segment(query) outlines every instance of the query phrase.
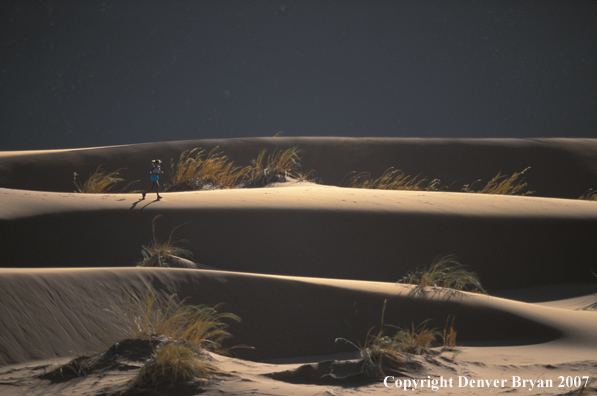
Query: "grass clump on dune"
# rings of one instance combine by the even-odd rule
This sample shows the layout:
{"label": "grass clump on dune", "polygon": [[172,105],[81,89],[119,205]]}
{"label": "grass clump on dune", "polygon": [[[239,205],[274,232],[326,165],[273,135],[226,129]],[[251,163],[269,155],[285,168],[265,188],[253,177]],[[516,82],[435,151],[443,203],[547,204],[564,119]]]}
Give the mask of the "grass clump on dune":
{"label": "grass clump on dune", "polygon": [[199,190],[206,186],[214,188],[233,188],[239,181],[245,177],[247,171],[243,167],[234,166],[233,162],[216,147],[205,156],[205,150],[198,148],[184,151],[177,160],[171,159],[170,170],[170,175],[171,183],[166,186],[166,191],[178,191]]}
{"label": "grass clump on dune", "polygon": [[260,151],[257,157],[251,161],[251,165],[245,168],[247,172],[247,177],[248,181],[245,184],[249,186],[261,186],[276,182],[286,181],[286,177],[289,177],[302,180],[308,180],[312,172],[305,174],[300,173],[300,160],[299,153],[302,151],[296,146],[285,150],[277,148],[267,156],[267,148]]}
{"label": "grass clump on dune", "polygon": [[135,389],[154,389],[166,386],[172,386],[179,382],[185,382],[197,378],[208,378],[218,374],[226,374],[205,357],[197,346],[191,343],[185,342],[178,343],[170,342],[165,345],[159,346],[154,349],[153,355],[143,366],[131,385]]}
{"label": "grass clump on dune", "polygon": [[597,201],[597,190],[593,189],[590,189],[583,194],[578,198],[582,200]]}
{"label": "grass clump on dune", "polygon": [[166,187],[166,191],[179,191],[200,190],[206,188],[226,188],[263,186],[275,182],[285,181],[289,177],[305,181],[311,181],[313,170],[305,174],[300,172],[300,160],[298,147],[294,147],[284,150],[277,148],[272,152],[268,154],[267,149],[260,151],[257,157],[252,160],[250,165],[245,167],[235,166],[217,147],[205,156],[205,150],[198,148],[184,151],[177,160],[171,159],[170,172],[171,181]]}
{"label": "grass clump on dune", "polygon": [[[343,187],[372,189],[395,190],[426,191],[447,191],[450,186],[441,186],[441,179],[428,180],[417,176],[406,175],[403,171],[397,170],[393,168],[389,168],[378,178],[372,178],[370,173],[366,172],[357,173],[353,172],[347,176],[341,184]],[[515,172],[512,176],[502,175],[500,172],[486,184],[486,186],[479,190],[474,190],[473,186],[481,180],[478,180],[470,184],[466,184],[460,192],[490,194],[513,195],[530,195],[534,191],[527,191],[527,184],[523,178],[524,174],[530,167],[520,172]]]}
{"label": "grass clump on dune", "polygon": [[480,190],[474,190],[473,185],[481,180],[478,180],[470,184],[464,186],[461,191],[469,193],[495,194],[504,195],[529,195],[535,193],[532,191],[527,191],[527,184],[523,178],[524,173],[531,167],[528,167],[520,172],[514,172],[511,176],[503,175],[500,172],[494,177]]}
{"label": "grass clump on dune", "polygon": [[389,168],[378,178],[372,180],[370,173],[362,172],[357,174],[353,172],[352,176],[348,177],[347,181],[342,183],[344,187],[355,188],[373,189],[394,190],[432,191],[443,189],[440,186],[441,181],[438,179],[434,179],[430,182],[426,179],[419,179],[418,175],[413,177],[393,168]]}
{"label": "grass clump on dune", "polygon": [[231,337],[223,320],[227,319],[240,322],[240,318],[235,314],[218,312],[218,306],[196,305],[185,304],[185,300],[176,303],[176,295],[172,295],[167,301],[160,298],[149,285],[144,296],[138,297],[125,291],[125,304],[112,308],[111,312],[115,314],[120,323],[120,329],[128,338],[141,339],[150,339],[158,335],[166,336],[170,341],[155,347],[152,356],[143,366],[132,384],[132,389],[157,388],[183,381],[187,381],[197,378],[207,378],[217,374],[227,374],[210,361],[206,350],[223,355],[231,349],[223,347],[223,341]]}
{"label": "grass clump on dune", "polygon": [[185,240],[177,241],[172,240],[173,234],[176,229],[182,226],[182,224],[174,228],[165,242],[161,242],[157,239],[155,231],[155,224],[157,219],[161,217],[161,215],[157,215],[152,221],[152,233],[153,237],[151,242],[147,245],[143,245],[141,251],[143,258],[141,261],[137,262],[137,266],[144,267],[169,267],[168,262],[169,257],[173,256],[184,257],[192,257],[192,254],[189,250],[176,246],[176,242],[182,242]]}
{"label": "grass clump on dune", "polygon": [[99,165],[86,181],[82,183],[78,178],[78,173],[74,171],[73,178],[73,183],[76,188],[76,192],[81,193],[109,193],[117,183],[124,181],[124,178],[119,177],[119,173],[123,168],[117,170],[112,172],[103,171],[102,165]]}
{"label": "grass clump on dune", "polygon": [[[428,320],[424,321],[416,327],[412,324],[411,328],[401,328],[384,324],[384,316],[387,300],[383,304],[380,330],[375,334],[372,327],[367,334],[364,346],[359,347],[344,338],[337,338],[336,342],[342,340],[351,344],[359,350],[362,361],[361,371],[365,376],[375,379],[393,374],[401,374],[406,370],[418,368],[419,363],[409,359],[409,355],[436,355],[441,352],[431,348],[442,334],[435,328],[427,328]],[[456,332],[453,327],[453,321],[449,329],[445,328],[443,332],[444,343],[444,350],[450,350],[455,346],[456,338]],[[395,329],[394,336],[388,336],[384,330],[387,326]]]}
{"label": "grass clump on dune", "polygon": [[231,313],[218,313],[218,306],[212,307],[204,305],[192,305],[184,304],[185,300],[176,303],[176,295],[172,295],[167,301],[161,300],[149,285],[143,297],[137,297],[125,291],[125,305],[118,307],[113,307],[111,311],[116,315],[121,324],[120,329],[130,338],[146,339],[158,334],[177,340],[183,340],[206,350],[221,354],[226,353],[228,349],[223,347],[222,342],[232,336],[226,330],[227,326],[222,319],[228,319],[239,322],[241,318]]}
{"label": "grass clump on dune", "polygon": [[457,261],[455,255],[445,255],[447,256],[436,257],[433,261],[429,268],[421,270],[417,269],[406,274],[398,283],[413,284],[424,287],[427,286],[447,288],[462,291],[468,291],[487,294],[480,282],[478,275],[471,271],[467,270],[465,266]]}

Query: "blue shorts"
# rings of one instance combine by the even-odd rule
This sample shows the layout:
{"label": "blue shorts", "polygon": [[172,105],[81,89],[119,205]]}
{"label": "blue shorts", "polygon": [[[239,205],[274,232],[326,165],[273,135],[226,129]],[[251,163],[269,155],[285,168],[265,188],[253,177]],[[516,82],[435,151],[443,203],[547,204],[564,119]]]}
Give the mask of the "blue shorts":
{"label": "blue shorts", "polygon": [[159,176],[155,175],[152,175],[151,177],[151,181],[154,182],[158,182],[159,180]]}

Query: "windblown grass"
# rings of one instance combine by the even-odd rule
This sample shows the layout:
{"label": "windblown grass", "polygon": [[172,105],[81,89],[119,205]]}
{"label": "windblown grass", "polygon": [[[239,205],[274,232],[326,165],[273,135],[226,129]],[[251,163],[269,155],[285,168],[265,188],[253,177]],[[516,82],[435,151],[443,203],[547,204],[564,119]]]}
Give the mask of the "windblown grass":
{"label": "windblown grass", "polygon": [[123,306],[114,307],[109,311],[114,313],[120,323],[120,330],[124,332],[128,338],[149,339],[152,335],[161,334],[176,340],[182,340],[195,345],[200,348],[220,354],[226,354],[230,348],[223,347],[223,342],[232,336],[226,329],[228,325],[222,321],[226,319],[240,322],[240,318],[235,314],[218,312],[219,306],[211,307],[204,305],[188,305],[183,302],[176,302],[176,295],[172,295],[167,301],[161,300],[149,285],[144,296],[140,297],[135,296],[125,291],[125,302]]}
{"label": "windblown grass", "polygon": [[124,168],[119,169],[113,172],[109,172],[102,170],[102,165],[99,165],[86,181],[82,183],[78,178],[78,173],[74,171],[73,178],[73,183],[76,188],[76,192],[81,193],[108,193],[114,188],[117,183],[124,181],[124,179],[119,176],[119,172],[123,170]]}
{"label": "windblown grass", "polygon": [[582,200],[597,201],[597,190],[593,189],[590,189],[583,194],[578,198]]}
{"label": "windblown grass", "polygon": [[171,182],[165,186],[166,191],[178,191],[199,190],[206,186],[214,188],[232,188],[241,180],[246,176],[247,172],[246,168],[235,166],[233,162],[216,147],[205,156],[205,150],[198,148],[187,150],[180,154],[178,160],[171,159],[170,170],[170,176]]}
{"label": "windblown grass", "polygon": [[156,236],[156,220],[162,216],[158,214],[152,221],[152,233],[153,237],[151,242],[147,245],[143,245],[141,251],[143,258],[141,261],[137,262],[137,266],[144,267],[168,267],[168,259],[170,256],[187,257],[191,257],[192,254],[189,250],[176,246],[176,243],[181,242],[185,240],[173,241],[173,232],[184,224],[178,226],[173,229],[165,242],[160,242]]}
{"label": "windblown grass", "polygon": [[208,378],[216,374],[224,374],[224,372],[218,368],[204,357],[202,352],[195,344],[187,342],[169,342],[167,344],[155,347],[153,355],[142,367],[132,384],[132,389],[154,389],[173,385],[178,382],[190,381],[195,378]]}
{"label": "windblown grass", "polygon": [[428,286],[448,288],[461,291],[468,291],[487,294],[481,284],[477,274],[466,269],[466,266],[458,262],[455,255],[445,255],[447,256],[436,257],[428,269],[410,271],[407,275],[400,279],[399,283],[413,284],[418,285],[423,287]]}
{"label": "windblown grass", "polygon": [[478,180],[470,184],[464,186],[461,191],[469,193],[495,194],[504,195],[529,195],[535,193],[532,191],[527,191],[527,183],[523,180],[524,173],[531,167],[528,167],[520,172],[514,172],[511,176],[503,175],[500,172],[493,178],[480,190],[474,190],[473,185],[481,180]]}
{"label": "windblown grass", "polygon": [[[416,327],[412,324],[410,329],[400,328],[384,324],[384,317],[387,301],[383,305],[380,331],[373,333],[374,327],[367,332],[365,346],[359,347],[345,339],[339,337],[336,341],[343,340],[353,345],[359,350],[362,361],[362,373],[372,379],[383,377],[387,375],[399,373],[405,369],[418,367],[418,363],[408,359],[408,355],[436,355],[440,353],[431,347],[442,334],[436,329],[427,328],[428,320],[424,321]],[[456,332],[451,325],[449,329],[444,329],[444,350],[449,349],[445,346],[455,346]],[[395,328],[394,336],[388,336],[384,329],[388,327]]]}
{"label": "windblown grass", "polygon": [[443,342],[443,346],[444,350],[453,350],[456,346],[456,342],[457,332],[454,327],[455,316],[451,316],[451,322],[449,316],[446,321],[446,325],[443,330],[442,334]]}
{"label": "windblown grass", "polygon": [[261,185],[266,185],[273,182],[286,181],[287,176],[306,179],[311,172],[305,176],[300,174],[300,160],[299,153],[301,152],[297,146],[284,150],[277,148],[266,157],[267,149],[260,151],[257,157],[251,161],[251,165],[246,167],[248,182],[245,184],[254,186]]}
{"label": "windblown grass", "polygon": [[349,174],[348,179],[342,183],[343,186],[351,188],[377,189],[390,190],[405,190],[428,191],[435,191],[443,189],[440,185],[441,181],[438,179],[434,179],[430,182],[426,179],[419,179],[419,175],[413,177],[404,173],[403,171],[392,168],[388,168],[379,178],[372,179],[370,173],[365,172]]}

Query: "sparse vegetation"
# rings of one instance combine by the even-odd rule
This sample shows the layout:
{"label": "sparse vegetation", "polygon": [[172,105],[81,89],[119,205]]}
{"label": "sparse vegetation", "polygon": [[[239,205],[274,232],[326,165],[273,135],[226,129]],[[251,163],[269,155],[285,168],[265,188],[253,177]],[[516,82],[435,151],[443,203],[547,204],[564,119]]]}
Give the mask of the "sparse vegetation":
{"label": "sparse vegetation", "polygon": [[578,198],[582,200],[597,201],[597,190],[593,189],[590,189],[583,194]]}
{"label": "sparse vegetation", "polygon": [[178,191],[199,190],[207,188],[216,189],[240,187],[253,187],[262,186],[275,182],[283,182],[289,177],[305,181],[313,181],[313,170],[306,173],[300,172],[300,151],[297,146],[284,150],[277,148],[269,154],[267,149],[260,151],[257,157],[247,167],[234,166],[233,162],[217,148],[213,149],[205,158],[205,150],[198,148],[184,151],[177,160],[171,159],[170,172],[171,182],[166,185],[166,191]]}
{"label": "sparse vegetation", "polygon": [[[239,317],[231,313],[220,313],[217,306],[195,305],[185,304],[185,299],[178,303],[176,295],[171,295],[167,300],[159,296],[150,285],[142,296],[136,296],[124,290],[125,301],[118,306],[113,306],[108,311],[113,313],[120,324],[117,329],[125,335],[125,339],[116,343],[105,353],[78,357],[41,376],[41,378],[53,380],[83,376],[95,371],[108,367],[121,369],[120,357],[129,358],[133,356],[142,357],[145,363],[127,389],[123,389],[121,394],[135,393],[141,390],[155,389],[174,385],[178,382],[209,378],[215,375],[226,375],[227,373],[217,367],[207,351],[223,354],[230,349],[223,346],[223,341],[231,337],[223,320],[228,319],[240,322]],[[152,347],[152,353],[146,350]]]}
{"label": "sparse vegetation", "polygon": [[153,237],[151,242],[147,245],[143,245],[141,251],[143,259],[137,263],[137,266],[144,267],[168,267],[168,260],[170,256],[187,257],[192,257],[192,253],[190,251],[177,246],[176,243],[183,242],[185,240],[173,241],[173,235],[174,231],[183,225],[176,226],[171,232],[168,238],[165,242],[160,242],[156,236],[156,220],[162,216],[158,214],[152,221],[152,233]]}
{"label": "sparse vegetation", "polygon": [[372,328],[367,335],[365,345],[359,349],[362,360],[362,370],[365,375],[371,378],[376,378],[385,376],[395,372],[400,372],[406,365],[405,351],[401,349],[402,346],[400,342],[395,342],[394,338],[385,335],[382,328],[375,334],[371,334]]}
{"label": "sparse vegetation", "polygon": [[452,316],[450,322],[450,317],[447,318],[446,325],[443,330],[442,336],[443,340],[443,346],[444,350],[454,350],[456,344],[456,340],[457,332],[454,327],[455,316]]}
{"label": "sparse vegetation", "polygon": [[161,334],[176,340],[183,340],[206,350],[221,354],[227,353],[228,349],[223,347],[222,342],[232,336],[226,331],[227,325],[222,321],[226,319],[240,321],[239,317],[231,313],[219,313],[217,310],[219,306],[211,307],[204,305],[188,305],[183,302],[176,303],[176,295],[172,295],[165,303],[149,285],[143,297],[137,297],[125,291],[125,305],[118,307],[112,307],[111,311],[115,314],[121,324],[120,328],[128,338],[134,338],[147,339],[156,334]]}
{"label": "sparse vegetation", "polygon": [[398,328],[393,337],[383,336],[381,331],[376,336],[372,337],[373,343],[371,344],[382,350],[392,350],[405,353],[417,355],[432,354],[436,354],[431,349],[431,344],[435,342],[440,335],[439,330],[426,328],[428,319],[415,328],[413,323],[410,329]]}
{"label": "sparse vegetation", "polygon": [[[424,321],[416,328],[413,323],[410,329],[398,328],[384,324],[384,316],[387,300],[383,304],[381,325],[380,330],[372,335],[373,327],[367,333],[365,345],[360,347],[345,339],[339,338],[335,342],[341,340],[346,341],[359,349],[362,360],[362,373],[368,377],[374,379],[395,373],[399,373],[407,367],[416,368],[418,363],[408,359],[408,355],[436,355],[440,352],[432,350],[432,346],[441,334],[437,329],[431,329],[427,327],[429,320]],[[445,345],[455,345],[456,339],[456,332],[451,325],[449,329],[444,329],[444,349],[448,349]],[[396,328],[394,336],[385,335],[384,327],[392,327]]]}
{"label": "sparse vegetation", "polygon": [[188,342],[169,342],[167,344],[155,347],[153,355],[142,367],[132,384],[132,388],[137,389],[153,389],[167,386],[171,386],[178,382],[190,381],[195,378],[208,378],[216,374],[225,374],[207,359],[196,345]]}
{"label": "sparse vegetation", "polygon": [[120,329],[128,338],[141,339],[150,339],[158,335],[166,336],[170,341],[154,347],[153,356],[144,364],[130,389],[156,388],[195,378],[208,378],[214,374],[226,374],[209,360],[209,356],[203,351],[210,351],[220,354],[226,354],[230,348],[223,347],[223,341],[231,337],[223,320],[228,319],[240,322],[240,317],[231,313],[219,313],[218,306],[212,307],[204,305],[187,305],[184,300],[176,303],[176,295],[172,295],[165,301],[154,292],[150,285],[143,296],[138,298],[125,290],[125,301],[123,305],[111,308],[110,312],[115,314],[120,323]]}
{"label": "sparse vegetation", "polygon": [[[372,178],[370,173],[366,172],[357,173],[353,172],[346,176],[341,185],[345,187],[354,188],[393,190],[432,191],[447,191],[451,186],[441,186],[441,179],[434,179],[430,181],[417,175],[417,176],[406,175],[403,171],[392,168],[388,168],[379,178]],[[535,192],[527,190],[527,184],[523,178],[524,173],[531,167],[529,167],[521,172],[515,172],[512,176],[502,175],[500,172],[486,184],[486,186],[479,190],[474,190],[473,186],[481,180],[463,186],[461,192],[474,193],[512,195],[529,195]]]}
{"label": "sparse vegetation", "polygon": [[124,179],[119,176],[119,172],[123,170],[122,168],[112,172],[103,171],[102,165],[99,165],[86,181],[82,183],[78,178],[78,173],[74,171],[73,178],[73,183],[76,188],[76,192],[81,193],[108,193],[114,188],[117,183],[124,181]]}
{"label": "sparse vegetation", "polygon": [[532,191],[527,191],[527,184],[523,178],[524,173],[531,167],[528,167],[520,172],[514,172],[511,176],[503,175],[500,172],[493,178],[480,190],[474,190],[473,185],[481,180],[478,180],[470,184],[464,186],[461,191],[469,193],[495,194],[506,195],[529,195],[535,193]]}
{"label": "sparse vegetation", "polygon": [[409,272],[397,282],[408,284],[414,284],[422,287],[429,286],[447,288],[463,291],[468,291],[487,294],[481,284],[477,274],[466,269],[466,266],[458,262],[455,255],[437,256],[433,261],[430,267],[422,270],[417,269]]}
{"label": "sparse vegetation", "polygon": [[170,176],[171,182],[165,186],[166,191],[178,191],[199,190],[205,187],[218,188],[232,188],[241,180],[246,176],[247,172],[246,168],[234,166],[233,162],[216,147],[205,156],[205,150],[198,148],[184,151],[177,160],[171,159],[170,172]]}
{"label": "sparse vegetation", "polygon": [[271,153],[266,158],[267,150],[265,149],[259,152],[257,158],[253,159],[250,165],[246,168],[248,180],[247,185],[255,186],[264,185],[275,182],[286,181],[287,176],[294,178],[301,178],[306,179],[311,172],[304,177],[299,173],[300,165],[299,149],[297,146],[284,150],[277,148]]}
{"label": "sparse vegetation", "polygon": [[440,179],[434,179],[430,182],[426,179],[419,179],[419,175],[413,177],[393,168],[389,168],[378,179],[372,179],[370,173],[364,172],[351,174],[346,181],[342,183],[343,186],[351,188],[379,189],[388,190],[405,190],[428,191],[436,191],[442,189]]}

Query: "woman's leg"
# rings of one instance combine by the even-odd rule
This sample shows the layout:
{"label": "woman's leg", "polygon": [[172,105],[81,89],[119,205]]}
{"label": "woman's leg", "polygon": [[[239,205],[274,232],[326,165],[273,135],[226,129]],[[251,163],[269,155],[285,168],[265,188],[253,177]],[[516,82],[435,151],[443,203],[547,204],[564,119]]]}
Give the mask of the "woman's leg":
{"label": "woman's leg", "polygon": [[146,192],[142,194],[144,200],[146,194],[150,192],[154,187],[156,187],[158,192],[158,197],[159,195],[159,186],[156,181],[152,181],[152,183],[150,187],[146,190]]}

